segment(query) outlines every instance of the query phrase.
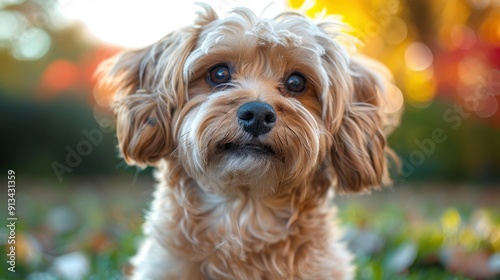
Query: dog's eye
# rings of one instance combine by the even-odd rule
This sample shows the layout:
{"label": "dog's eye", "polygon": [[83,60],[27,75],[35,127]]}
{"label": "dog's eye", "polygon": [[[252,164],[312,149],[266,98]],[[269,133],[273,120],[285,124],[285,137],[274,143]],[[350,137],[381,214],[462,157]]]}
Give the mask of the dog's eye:
{"label": "dog's eye", "polygon": [[291,74],[288,78],[285,83],[285,87],[287,91],[291,94],[298,94],[303,93],[306,89],[306,80],[300,73],[296,73],[296,72]]}
{"label": "dog's eye", "polygon": [[231,72],[228,66],[224,65],[218,65],[209,70],[208,75],[208,82],[214,86],[217,86],[226,83],[230,82],[232,77]]}

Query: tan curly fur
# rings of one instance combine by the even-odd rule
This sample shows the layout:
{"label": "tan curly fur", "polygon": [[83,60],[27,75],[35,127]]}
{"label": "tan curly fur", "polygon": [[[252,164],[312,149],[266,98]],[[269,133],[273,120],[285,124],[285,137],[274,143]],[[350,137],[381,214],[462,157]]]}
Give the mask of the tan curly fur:
{"label": "tan curly fur", "polygon": [[[144,228],[146,238],[133,260],[134,270],[131,279],[239,279],[308,279],[352,279],[354,274],[351,256],[342,242],[334,217],[334,209],[328,204],[334,191],[352,193],[364,192],[389,182],[386,155],[389,151],[383,130],[398,123],[385,121],[399,117],[385,115],[381,107],[385,83],[390,83],[390,77],[384,74],[384,68],[373,61],[355,54],[345,44],[337,23],[314,23],[300,14],[284,13],[273,19],[260,19],[249,10],[240,7],[221,19],[208,5],[202,5],[204,10],[193,25],[173,32],[151,46],[138,50],[125,52],[104,63],[100,70],[100,86],[116,91],[114,107],[120,151],[129,164],[155,166],[158,184]],[[256,136],[246,131],[238,121],[238,108],[253,100],[270,105],[275,110],[276,122],[269,132]],[[207,73],[220,63],[232,68],[231,81],[221,87],[215,87],[207,81]],[[296,71],[305,78],[307,87],[299,94],[289,93],[283,81]],[[251,150],[232,152],[224,149],[229,145],[250,143],[270,148],[271,154]]]}

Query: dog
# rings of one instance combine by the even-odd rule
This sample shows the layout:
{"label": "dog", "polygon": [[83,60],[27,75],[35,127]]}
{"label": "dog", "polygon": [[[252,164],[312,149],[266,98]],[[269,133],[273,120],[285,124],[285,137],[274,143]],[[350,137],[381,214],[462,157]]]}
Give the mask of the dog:
{"label": "dog", "polygon": [[353,279],[354,273],[353,258],[342,241],[340,230],[334,219],[335,208],[329,205],[333,193],[363,193],[390,183],[388,167],[392,153],[386,142],[386,137],[397,124],[398,115],[384,112],[385,91],[394,86],[390,75],[381,64],[355,53],[352,42],[336,22],[316,23],[302,15],[292,12],[283,13],[272,19],[261,19],[246,8],[236,8],[222,18],[208,5],[200,4],[203,8],[193,24],[169,34],[156,43],[142,49],[126,51],[104,62],[100,69],[99,87],[115,92],[114,112],[120,152],[126,162],[131,165],[155,167],[158,184],[144,227],[145,239],[133,261],[132,279],[239,279],[303,279],[308,280],[331,279]]}

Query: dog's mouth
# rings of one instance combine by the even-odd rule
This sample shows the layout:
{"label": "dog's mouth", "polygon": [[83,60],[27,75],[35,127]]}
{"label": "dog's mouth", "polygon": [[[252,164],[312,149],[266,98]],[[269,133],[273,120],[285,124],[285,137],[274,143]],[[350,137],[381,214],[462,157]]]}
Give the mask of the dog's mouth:
{"label": "dog's mouth", "polygon": [[222,145],[221,146],[221,147],[224,152],[228,152],[248,155],[251,154],[261,155],[268,156],[275,155],[275,153],[271,146],[263,144],[251,143],[226,143]]}

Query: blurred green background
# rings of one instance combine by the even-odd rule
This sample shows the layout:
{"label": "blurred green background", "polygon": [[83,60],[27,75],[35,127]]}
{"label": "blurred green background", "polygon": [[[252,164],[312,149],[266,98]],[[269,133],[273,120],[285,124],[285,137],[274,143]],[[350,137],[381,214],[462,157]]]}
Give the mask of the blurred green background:
{"label": "blurred green background", "polygon": [[[497,279],[500,272],[500,69],[500,0],[388,0],[312,1],[292,0],[283,2],[277,1],[265,10],[271,14],[283,6],[303,11],[312,19],[336,13],[351,27],[350,32],[363,42],[360,52],[380,60],[390,68],[400,89],[391,98],[390,110],[404,109],[402,123],[388,141],[403,161],[402,172],[395,176],[396,186],[390,191],[362,197],[339,197],[341,217],[347,228],[347,238],[358,255],[358,279]],[[18,260],[16,273],[10,273],[2,267],[0,279],[118,279],[128,258],[133,254],[140,239],[140,223],[154,185],[150,171],[127,166],[118,156],[109,105],[110,97],[93,95],[94,73],[98,63],[125,48],[142,46],[189,22],[195,16],[191,4],[156,1],[0,0],[0,171],[14,170],[16,174]],[[215,6],[250,5],[259,15],[270,1],[211,1]],[[2,246],[8,249],[5,242],[9,232],[3,227],[0,232]],[[0,196],[3,204],[7,199],[6,186]],[[0,210],[0,217],[6,217],[7,210]]]}

